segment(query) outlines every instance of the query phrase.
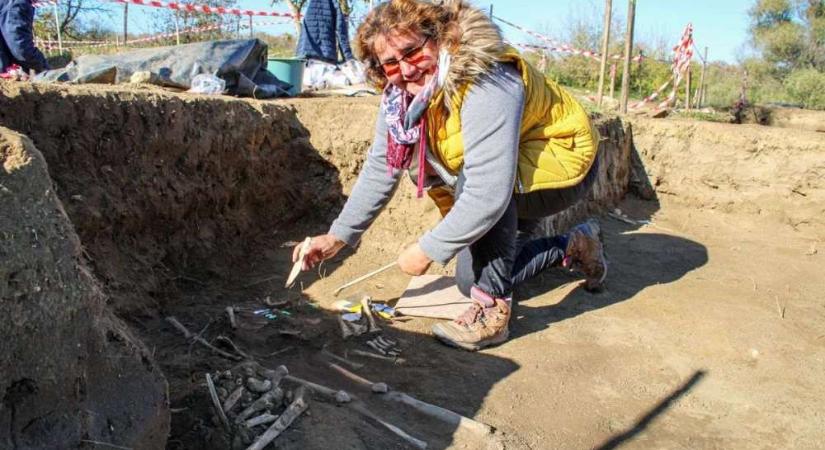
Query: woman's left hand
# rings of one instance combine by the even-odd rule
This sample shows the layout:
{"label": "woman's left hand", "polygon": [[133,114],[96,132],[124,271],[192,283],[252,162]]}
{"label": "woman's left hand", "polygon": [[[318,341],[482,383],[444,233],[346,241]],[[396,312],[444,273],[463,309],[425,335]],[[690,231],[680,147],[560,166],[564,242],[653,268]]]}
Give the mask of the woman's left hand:
{"label": "woman's left hand", "polygon": [[432,262],[432,261],[421,249],[417,243],[416,243],[403,250],[399,256],[397,261],[400,268],[403,272],[409,275],[418,276],[424,274],[427,270]]}

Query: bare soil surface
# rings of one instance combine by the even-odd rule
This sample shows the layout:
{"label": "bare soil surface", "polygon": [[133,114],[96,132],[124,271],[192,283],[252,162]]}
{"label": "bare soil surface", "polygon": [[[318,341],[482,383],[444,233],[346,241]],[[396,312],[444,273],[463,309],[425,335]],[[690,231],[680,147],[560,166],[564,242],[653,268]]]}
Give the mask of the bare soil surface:
{"label": "bare soil surface", "polygon": [[766,106],[755,106],[747,109],[743,116],[743,123],[748,123],[764,125],[783,128],[787,128],[825,133],[825,111],[808,110],[794,107]]}
{"label": "bare soil surface", "polygon": [[[610,267],[606,292],[586,294],[575,275],[552,269],[518,289],[509,342],[472,354],[438,344],[428,331],[435,321],[422,319],[380,324],[386,335],[401,342],[405,363],[398,364],[352,356],[352,349],[368,350],[362,337],[342,341],[331,305],[335,286],[393,260],[401,248],[435,223],[439,215],[428,200],[415,200],[410,183],[403,184],[356,250],[347,250],[315,272],[302,274],[295,289],[282,288],[289,268],[290,243],[325,230],[351,187],[372,136],[376,99],[300,99],[283,102],[225,101],[147,91],[25,88],[8,94],[14,105],[34,104],[29,111],[36,121],[51,108],[70,108],[72,102],[108,110],[107,115],[90,114],[41,127],[1,114],[2,125],[28,134],[44,155],[70,217],[116,312],[134,329],[168,379],[172,427],[167,449],[228,448],[229,441],[215,421],[205,387],[203,374],[236,364],[184,339],[163,318],[173,316],[211,342],[223,334],[268,368],[284,363],[294,375],[356,394],[371,411],[435,448],[549,449],[554,448],[820,448],[825,436],[822,375],[825,371],[825,311],[822,242],[825,231],[814,201],[822,196],[822,147],[786,149],[781,138],[751,132],[748,139],[765,144],[757,155],[736,144],[742,126],[712,128],[673,121],[633,123],[643,178],[636,172],[631,181],[649,187],[646,202],[630,195],[618,206],[629,219],[648,221],[633,225],[602,215]],[[275,442],[278,449],[377,449],[410,447],[371,419],[316,397],[307,412]],[[496,427],[494,435],[479,438],[371,394],[329,369],[322,348],[365,364],[359,375]],[[363,293],[391,302],[399,297],[410,278],[393,270],[340,294],[342,298]],[[804,180],[804,196],[770,195],[778,173],[786,180]],[[74,132],[108,161],[108,169],[81,155],[84,145],[66,146],[62,137]],[[110,144],[93,136],[118,136],[122,111],[133,111],[129,124],[142,133]],[[266,321],[247,312],[261,307],[266,297],[291,314]],[[224,308],[241,307],[239,329],[231,329]],[[753,183],[718,183],[742,172]],[[117,187],[104,189],[95,175]],[[727,155],[721,164],[713,165],[714,155]],[[703,164],[693,164],[704,146]],[[159,106],[176,113],[156,114]]]}

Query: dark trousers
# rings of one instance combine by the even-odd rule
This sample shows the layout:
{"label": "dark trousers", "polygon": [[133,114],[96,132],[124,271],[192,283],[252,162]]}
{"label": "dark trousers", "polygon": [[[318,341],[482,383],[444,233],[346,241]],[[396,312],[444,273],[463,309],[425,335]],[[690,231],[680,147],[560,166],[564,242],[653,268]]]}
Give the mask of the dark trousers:
{"label": "dark trousers", "polygon": [[[564,257],[567,244],[567,236],[533,238],[543,218],[559,213],[586,196],[597,176],[599,163],[597,158],[584,179],[577,185],[568,188],[543,190],[524,194],[514,194],[503,216],[484,236],[460,252],[457,257],[456,281],[460,291],[469,297],[471,287],[475,286],[482,291],[497,298],[510,298],[515,286],[535,276],[547,268],[559,265]],[[459,175],[456,197],[460,197],[464,179]]]}

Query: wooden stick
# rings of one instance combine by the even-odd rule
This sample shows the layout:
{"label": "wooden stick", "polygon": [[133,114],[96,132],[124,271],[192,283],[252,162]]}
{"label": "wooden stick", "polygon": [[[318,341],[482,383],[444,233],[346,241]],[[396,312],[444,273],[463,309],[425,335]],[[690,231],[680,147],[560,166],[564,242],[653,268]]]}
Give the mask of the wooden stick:
{"label": "wooden stick", "polygon": [[605,78],[605,72],[608,58],[609,48],[609,43],[612,14],[612,0],[605,0],[604,24],[602,30],[602,41],[599,80],[597,95],[597,106],[601,108],[603,98]]}
{"label": "wooden stick", "polygon": [[344,284],[339,287],[334,291],[334,295],[338,295],[342,290],[353,285],[363,281],[383,272],[397,265],[397,261],[393,262],[373,271],[369,273]]}
{"label": "wooden stick", "polygon": [[213,351],[224,357],[238,361],[244,359],[238,355],[234,355],[217,348],[199,336],[194,335],[182,324],[173,316],[170,316],[165,319],[182,333],[186,339],[191,339],[203,345]]}
{"label": "wooden stick", "polygon": [[308,408],[308,404],[304,399],[305,389],[302,385],[296,391],[295,397],[293,401],[274,423],[251,445],[246,450],[261,450],[275,439],[285,430]]}
{"label": "wooden stick", "polygon": [[629,97],[630,83],[630,64],[633,45],[635,18],[636,0],[628,0],[628,14],[625,39],[625,45],[623,61],[623,70],[621,88],[620,111],[623,115],[627,113],[627,105]]}

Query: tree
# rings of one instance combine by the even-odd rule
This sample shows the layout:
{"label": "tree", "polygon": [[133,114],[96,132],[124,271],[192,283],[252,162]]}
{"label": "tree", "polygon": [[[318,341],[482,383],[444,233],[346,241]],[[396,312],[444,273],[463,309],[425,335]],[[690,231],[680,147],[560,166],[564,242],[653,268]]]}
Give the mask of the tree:
{"label": "tree", "polygon": [[825,72],[825,0],[800,0],[801,4],[801,11],[803,18],[803,22],[806,26],[807,30],[807,35],[806,48],[803,54],[803,60],[807,66]]}
{"label": "tree", "polygon": [[772,64],[781,70],[788,71],[797,67],[801,59],[805,46],[805,31],[802,25],[794,20],[794,6],[790,0],[757,0],[749,11],[751,22],[750,31],[753,44],[761,52],[766,61]]}
{"label": "tree", "polygon": [[[100,24],[94,18],[103,15],[110,15],[111,9],[104,4],[91,0],[63,0],[57,5],[60,33],[65,37],[80,39],[88,38],[92,35],[100,35],[102,31]],[[38,8],[34,28],[35,34],[40,36],[44,35],[57,36],[54,15],[54,8],[50,6]]]}
{"label": "tree", "polygon": [[795,69],[812,68],[825,72],[825,0],[756,0],[749,11],[751,22],[750,29],[751,39],[755,48],[761,52],[763,57],[779,71],[786,74]]}

